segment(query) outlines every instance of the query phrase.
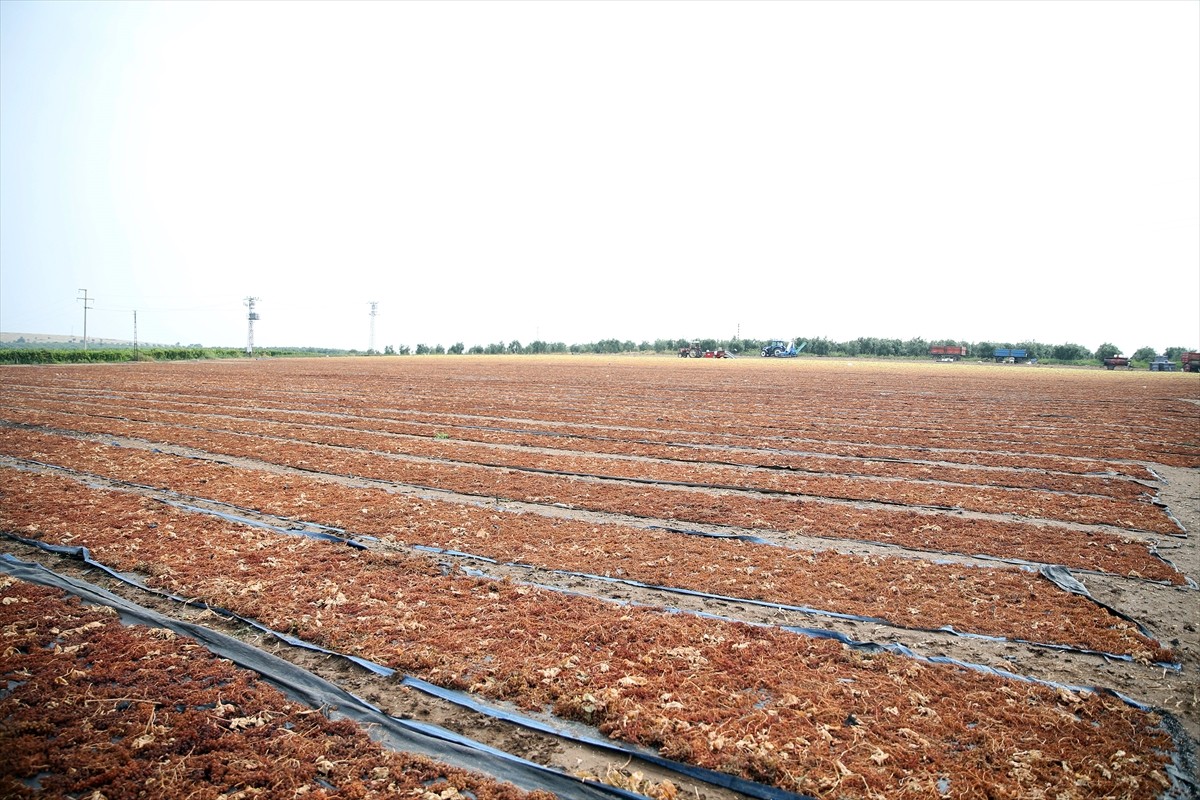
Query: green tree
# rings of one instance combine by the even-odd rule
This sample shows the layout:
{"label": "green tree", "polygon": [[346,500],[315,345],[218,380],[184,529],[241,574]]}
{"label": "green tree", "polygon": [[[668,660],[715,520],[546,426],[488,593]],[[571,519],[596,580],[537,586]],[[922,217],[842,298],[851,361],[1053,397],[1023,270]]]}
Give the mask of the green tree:
{"label": "green tree", "polygon": [[[1095,352],[1095,358],[1100,361],[1103,361],[1104,359],[1120,355],[1121,349],[1110,343],[1103,343]],[[1056,352],[1056,358],[1058,357]]]}
{"label": "green tree", "polygon": [[828,356],[835,350],[839,349],[835,343],[824,337],[810,337],[807,339],[800,337],[800,341],[807,341],[806,352],[820,356]]}
{"label": "green tree", "polygon": [[464,350],[464,345],[462,342],[458,342],[448,348],[448,353],[458,355],[463,354]]}
{"label": "green tree", "polygon": [[1143,347],[1136,350],[1132,356],[1132,360],[1149,362],[1158,354],[1153,347]]}

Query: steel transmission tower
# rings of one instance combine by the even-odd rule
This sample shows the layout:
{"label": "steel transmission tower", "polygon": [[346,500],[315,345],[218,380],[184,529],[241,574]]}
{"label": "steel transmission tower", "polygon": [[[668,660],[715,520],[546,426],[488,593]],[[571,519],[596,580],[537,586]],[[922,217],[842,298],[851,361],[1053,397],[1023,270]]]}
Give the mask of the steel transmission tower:
{"label": "steel transmission tower", "polygon": [[248,309],[248,340],[246,352],[247,356],[252,357],[254,345],[254,323],[259,319],[259,315],[255,310],[255,303],[262,298],[254,297],[246,297],[244,303]]}
{"label": "steel transmission tower", "polygon": [[375,319],[377,312],[378,301],[369,301],[370,311],[370,330],[368,354],[373,354],[375,351]]}

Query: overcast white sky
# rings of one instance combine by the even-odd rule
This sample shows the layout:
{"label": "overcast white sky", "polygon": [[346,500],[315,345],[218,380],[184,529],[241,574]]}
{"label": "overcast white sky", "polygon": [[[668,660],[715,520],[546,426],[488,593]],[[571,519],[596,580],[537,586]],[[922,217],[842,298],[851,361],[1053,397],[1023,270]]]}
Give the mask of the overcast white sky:
{"label": "overcast white sky", "polygon": [[868,336],[1115,344],[1125,350],[1200,345],[1200,2],[339,2],[4,2],[0,3],[0,330],[83,335],[82,288],[95,298],[87,335],[132,339],[134,309],[141,342],[245,346],[247,296],[259,296],[255,344],[367,348],[370,301],[378,301],[375,345],[713,337]]}

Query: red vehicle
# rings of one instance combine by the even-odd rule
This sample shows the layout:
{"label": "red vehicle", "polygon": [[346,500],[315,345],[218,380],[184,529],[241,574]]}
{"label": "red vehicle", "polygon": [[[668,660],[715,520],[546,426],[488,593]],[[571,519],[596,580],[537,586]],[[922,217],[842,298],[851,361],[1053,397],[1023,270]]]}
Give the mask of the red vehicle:
{"label": "red vehicle", "polygon": [[677,355],[682,358],[732,358],[732,355],[723,349],[708,350],[701,347],[699,340],[694,340],[689,347],[680,348]]}
{"label": "red vehicle", "polygon": [[1114,356],[1103,359],[1103,363],[1109,370],[1113,370],[1119,367],[1124,367],[1128,368],[1129,364],[1129,358],[1121,356]]}
{"label": "red vehicle", "polygon": [[968,355],[966,346],[940,345],[930,346],[929,352],[931,356],[940,360],[957,360]]}
{"label": "red vehicle", "polygon": [[1187,372],[1200,372],[1200,352],[1193,352],[1185,352],[1181,354],[1181,363],[1182,371]]}

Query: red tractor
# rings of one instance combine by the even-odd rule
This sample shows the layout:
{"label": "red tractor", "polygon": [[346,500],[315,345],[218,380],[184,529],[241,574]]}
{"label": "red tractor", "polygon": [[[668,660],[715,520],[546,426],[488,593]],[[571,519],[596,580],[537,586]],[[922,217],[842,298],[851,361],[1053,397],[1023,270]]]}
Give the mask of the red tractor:
{"label": "red tractor", "polygon": [[709,350],[702,348],[699,340],[694,340],[689,347],[679,348],[678,356],[682,358],[730,358],[733,356],[723,349]]}

